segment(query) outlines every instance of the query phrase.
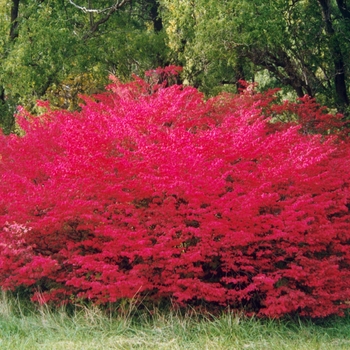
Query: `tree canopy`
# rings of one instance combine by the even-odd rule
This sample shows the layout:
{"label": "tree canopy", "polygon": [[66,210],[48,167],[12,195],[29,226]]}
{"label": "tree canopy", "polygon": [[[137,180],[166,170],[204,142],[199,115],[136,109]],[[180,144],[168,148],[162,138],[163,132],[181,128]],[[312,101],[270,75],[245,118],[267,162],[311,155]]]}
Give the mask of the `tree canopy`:
{"label": "tree canopy", "polygon": [[140,74],[154,66],[162,65],[167,51],[164,38],[160,32],[153,1],[142,1],[136,2],[128,0],[118,1],[70,1],[2,0],[1,7],[4,19],[1,23],[0,31],[2,39],[0,78],[2,122],[9,121],[17,105],[21,104],[32,110],[37,99],[49,99],[55,106],[73,109],[77,107],[77,94],[82,93],[91,93],[102,89],[107,83],[109,74],[113,74],[125,79],[133,73]]}
{"label": "tree canopy", "polygon": [[141,74],[146,70],[171,64],[184,66],[182,77],[185,84],[193,85],[208,95],[214,95],[221,91],[238,91],[241,79],[258,82],[261,89],[279,86],[289,96],[301,97],[306,94],[317,98],[320,103],[348,115],[349,109],[350,7],[345,0],[279,0],[266,2],[262,0],[229,0],[211,3],[203,0],[69,0],[0,0],[0,27],[0,102],[1,124],[8,131],[13,129],[13,115],[18,105],[22,105],[34,112],[36,99],[49,99],[55,107],[71,109],[78,109],[78,94],[98,92],[107,82],[110,73],[121,79],[128,79],[133,74]]}
{"label": "tree canopy", "polygon": [[349,104],[348,74],[350,42],[349,8],[344,1],[300,0],[291,1],[281,0],[274,1],[250,0],[231,0],[211,3],[201,0],[174,0],[164,0],[167,33],[170,46],[177,58],[185,67],[186,76],[190,82],[209,91],[215,86],[237,83],[239,79],[259,79],[259,73],[265,72],[269,77],[268,85],[272,83],[291,88],[300,98],[305,94],[316,96],[323,102],[344,112]]}

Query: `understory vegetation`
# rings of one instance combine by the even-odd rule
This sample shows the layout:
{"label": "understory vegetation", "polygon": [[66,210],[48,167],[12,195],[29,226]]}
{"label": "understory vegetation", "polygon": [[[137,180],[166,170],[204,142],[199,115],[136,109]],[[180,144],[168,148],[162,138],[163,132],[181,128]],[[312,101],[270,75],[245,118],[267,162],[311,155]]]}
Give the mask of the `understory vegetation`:
{"label": "understory vegetation", "polygon": [[253,318],[247,318],[242,315],[230,312],[216,316],[200,314],[193,310],[185,312],[161,309],[147,309],[132,301],[121,303],[118,307],[106,309],[91,306],[79,306],[51,309],[46,306],[36,306],[12,295],[2,294],[0,304],[0,345],[2,349],[13,350],[32,350],[36,349],[69,350],[147,349],[190,350],[215,349],[219,350],[246,349],[269,350],[273,349],[284,350],[333,350],[348,349],[350,345],[350,318],[331,318],[315,321],[303,319],[264,320]]}

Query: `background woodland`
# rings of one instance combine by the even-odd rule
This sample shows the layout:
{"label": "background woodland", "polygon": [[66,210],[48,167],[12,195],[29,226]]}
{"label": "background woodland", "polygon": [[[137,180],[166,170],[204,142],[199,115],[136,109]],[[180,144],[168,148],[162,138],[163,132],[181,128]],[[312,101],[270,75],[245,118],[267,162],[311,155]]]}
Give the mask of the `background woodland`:
{"label": "background woodland", "polygon": [[203,0],[110,0],[106,1],[94,0],[0,0],[0,122],[6,133],[14,130],[13,114],[19,104],[34,112],[38,112],[35,106],[37,99],[49,99],[53,106],[73,110],[78,107],[78,95],[101,91],[108,82],[108,75],[112,74],[123,80],[128,80],[132,74],[142,75],[146,70],[173,64],[185,67],[181,77],[183,83],[198,88],[208,96],[215,95],[221,91],[236,91],[240,86],[239,80],[257,81],[261,90],[277,86],[283,88],[283,96],[301,97],[305,94],[317,98],[318,102],[334,111],[348,114],[349,98],[350,27],[350,5],[343,0],[280,0],[274,1],[252,0],[230,0],[209,3]]}

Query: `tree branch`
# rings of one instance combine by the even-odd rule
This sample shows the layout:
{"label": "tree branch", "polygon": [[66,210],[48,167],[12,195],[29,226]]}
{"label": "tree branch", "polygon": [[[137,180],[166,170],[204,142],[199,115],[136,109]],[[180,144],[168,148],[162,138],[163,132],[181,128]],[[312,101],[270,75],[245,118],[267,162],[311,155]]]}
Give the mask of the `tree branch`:
{"label": "tree branch", "polygon": [[91,27],[89,32],[84,35],[83,39],[85,40],[89,38],[93,33],[97,31],[100,25],[108,21],[108,20],[112,14],[121,8],[126,4],[131,2],[131,0],[121,0],[116,2],[113,6],[103,9],[93,9],[80,6],[76,4],[71,0],[69,0],[69,3],[85,13],[96,13],[98,14],[107,12],[107,14],[102,18],[96,22],[95,21],[92,25],[91,20],[90,23]]}
{"label": "tree branch", "polygon": [[120,3],[119,1],[114,5],[110,7],[103,9],[95,9],[87,8],[83,6],[80,6],[76,4],[71,0],[69,0],[69,3],[75,7],[86,13],[103,13],[115,9],[115,10],[123,6],[129,0],[122,0]]}
{"label": "tree branch", "polygon": [[350,11],[346,4],[346,0],[344,3],[344,0],[338,0],[336,1],[339,9],[342,14],[343,18],[350,19]]}
{"label": "tree branch", "polygon": [[101,10],[95,9],[87,8],[84,6],[80,6],[75,3],[71,0],[69,0],[69,3],[78,9],[86,13],[101,13],[109,11],[119,3],[118,1],[115,5],[114,5]]}

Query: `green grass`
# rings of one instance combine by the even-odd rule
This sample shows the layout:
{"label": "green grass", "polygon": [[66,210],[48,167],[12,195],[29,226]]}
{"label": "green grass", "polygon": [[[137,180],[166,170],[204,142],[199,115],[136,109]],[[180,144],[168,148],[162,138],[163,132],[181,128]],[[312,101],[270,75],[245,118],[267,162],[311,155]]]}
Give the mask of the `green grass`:
{"label": "green grass", "polygon": [[21,302],[3,293],[0,298],[0,349],[60,349],[64,350],[111,349],[213,349],[217,350],[224,349],[279,349],[323,349],[327,350],[340,349],[350,349],[350,317],[340,318],[332,318],[315,322],[308,320],[263,320],[242,317],[231,313],[226,313],[219,317],[212,317],[200,315],[194,311],[183,314],[173,311],[139,311],[133,302],[120,307],[117,313],[113,315],[93,306],[85,307],[76,306],[73,310],[63,309],[51,310],[47,307],[35,307],[31,304]]}

